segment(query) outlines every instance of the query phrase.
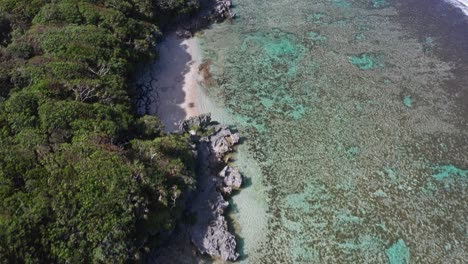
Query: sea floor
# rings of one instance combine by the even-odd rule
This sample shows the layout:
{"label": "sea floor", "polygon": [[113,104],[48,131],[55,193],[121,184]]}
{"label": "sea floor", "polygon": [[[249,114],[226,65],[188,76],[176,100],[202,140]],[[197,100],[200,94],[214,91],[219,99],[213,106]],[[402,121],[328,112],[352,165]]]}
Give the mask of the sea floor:
{"label": "sea floor", "polygon": [[[468,259],[468,124],[466,71],[468,63],[463,35],[454,40],[452,32],[466,32],[456,23],[450,24],[450,10],[446,10],[444,18],[431,14],[418,13],[418,1],[353,0],[236,0],[234,4],[238,18],[232,22],[215,25],[199,35],[205,65],[209,73],[201,84],[204,92],[212,102],[211,112],[222,108],[224,118],[237,127],[245,138],[234,165],[247,175],[249,185],[231,200],[231,219],[240,241],[241,261],[247,263],[462,263]],[[429,12],[426,5],[420,12]]]}

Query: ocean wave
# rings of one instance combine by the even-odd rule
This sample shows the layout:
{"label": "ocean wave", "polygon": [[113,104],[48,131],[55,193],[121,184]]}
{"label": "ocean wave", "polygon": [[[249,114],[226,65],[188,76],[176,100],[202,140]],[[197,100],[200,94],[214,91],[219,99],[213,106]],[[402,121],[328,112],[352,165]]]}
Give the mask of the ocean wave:
{"label": "ocean wave", "polygon": [[468,0],[445,0],[450,3],[454,6],[458,8],[463,11],[464,14],[468,16]]}

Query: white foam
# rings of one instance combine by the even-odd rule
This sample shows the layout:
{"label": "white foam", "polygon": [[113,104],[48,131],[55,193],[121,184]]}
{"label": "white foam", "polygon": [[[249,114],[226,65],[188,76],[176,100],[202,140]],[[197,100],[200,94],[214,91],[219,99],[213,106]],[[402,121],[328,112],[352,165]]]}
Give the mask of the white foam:
{"label": "white foam", "polygon": [[445,0],[450,3],[454,6],[458,8],[464,12],[464,14],[468,16],[468,0]]}

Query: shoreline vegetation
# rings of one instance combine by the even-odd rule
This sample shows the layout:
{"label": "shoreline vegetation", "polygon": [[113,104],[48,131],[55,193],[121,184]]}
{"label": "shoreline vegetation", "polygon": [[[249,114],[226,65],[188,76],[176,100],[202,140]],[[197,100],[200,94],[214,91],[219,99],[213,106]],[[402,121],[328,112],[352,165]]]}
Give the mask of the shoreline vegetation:
{"label": "shoreline vegetation", "polygon": [[[155,47],[163,32],[182,22],[198,17],[197,23],[187,22],[178,33],[187,36],[210,23],[213,13],[221,10],[203,10],[202,5],[219,1],[178,0],[162,1],[132,0],[70,0],[50,3],[44,0],[0,0],[0,217],[0,260],[10,263],[27,262],[73,263],[92,262],[105,262],[120,263],[148,260],[148,253],[167,241],[185,211],[187,195],[196,188],[196,162],[188,134],[165,134],[161,120],[153,116],[139,115],[136,103],[143,87],[134,87],[131,81],[140,63],[157,58]],[[197,12],[210,12],[200,16],[194,16]]]}
{"label": "shoreline vegetation", "polygon": [[196,153],[196,165],[197,187],[188,194],[186,216],[189,221],[179,222],[178,227],[165,245],[152,253],[151,263],[166,263],[177,260],[183,262],[197,262],[201,257],[191,249],[195,248],[200,254],[227,261],[236,261],[239,257],[236,247],[237,243],[235,235],[228,230],[228,224],[225,216],[225,212],[229,204],[226,200],[233,191],[239,190],[242,184],[243,178],[238,170],[228,165],[229,155],[240,140],[240,135],[229,128],[211,120],[211,115],[202,113],[201,102],[201,88],[198,83],[204,79],[201,52],[198,42],[194,34],[214,22],[234,18],[229,0],[218,0],[208,5],[195,16],[183,21],[170,31],[158,46],[160,56],[156,62],[147,69],[137,81],[138,86],[145,87],[139,107],[140,113],[147,113],[158,116],[168,133],[188,133]]}

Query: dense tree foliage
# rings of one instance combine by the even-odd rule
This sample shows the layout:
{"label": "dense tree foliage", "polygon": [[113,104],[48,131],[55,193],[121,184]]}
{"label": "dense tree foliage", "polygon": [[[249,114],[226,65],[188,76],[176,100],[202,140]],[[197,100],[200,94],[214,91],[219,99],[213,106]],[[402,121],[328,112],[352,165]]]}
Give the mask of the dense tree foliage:
{"label": "dense tree foliage", "polygon": [[198,1],[192,0],[0,0],[0,262],[13,263],[78,263],[107,262],[114,263],[131,262],[140,258],[150,244],[156,245],[174,226],[183,209],[181,203],[183,191],[194,186],[192,154],[183,135],[164,135],[158,118],[149,116],[136,117],[132,101],[131,76],[136,64],[156,56],[154,48],[160,32],[159,28],[166,25],[172,18],[189,14],[198,7]]}

